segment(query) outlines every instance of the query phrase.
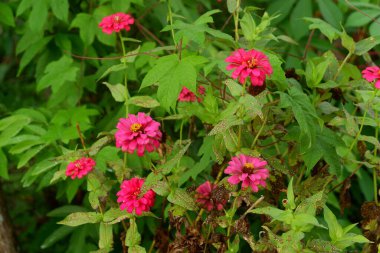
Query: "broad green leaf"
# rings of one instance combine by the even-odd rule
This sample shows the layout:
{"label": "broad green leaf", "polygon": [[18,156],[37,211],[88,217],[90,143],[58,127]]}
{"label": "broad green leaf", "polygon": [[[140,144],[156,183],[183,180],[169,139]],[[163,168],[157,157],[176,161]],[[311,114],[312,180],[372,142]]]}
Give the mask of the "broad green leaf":
{"label": "broad green leaf", "polygon": [[215,135],[220,133],[224,133],[225,131],[233,126],[241,125],[244,123],[243,120],[239,119],[235,116],[231,116],[233,117],[226,118],[224,119],[214,126],[214,128],[210,131],[208,135],[210,136]]}
{"label": "broad green leaf", "polygon": [[30,149],[19,158],[19,161],[17,165],[17,169],[18,169],[26,165],[30,159],[31,159],[35,156],[47,146],[45,143],[44,145],[40,145],[32,148]]}
{"label": "broad green leaf", "polygon": [[138,231],[137,225],[134,218],[132,219],[130,219],[130,225],[127,232],[125,240],[125,245],[129,247],[136,246],[134,245],[139,245],[141,240],[141,236],[139,232]]}
{"label": "broad green leaf", "polygon": [[53,245],[57,242],[63,239],[67,236],[74,231],[74,229],[73,227],[61,226],[49,235],[44,241],[41,246],[41,249],[45,249]]}
{"label": "broad green leaf", "polygon": [[198,209],[197,205],[196,205],[194,200],[186,191],[186,190],[179,188],[175,188],[177,189],[173,189],[167,198],[169,202],[180,206],[185,208],[185,209],[194,211]]}
{"label": "broad green leaf", "polygon": [[61,20],[67,23],[69,10],[69,5],[68,0],[52,0],[54,1],[50,1],[50,5],[53,12],[56,17]]}
{"label": "broad green leaf", "polygon": [[86,46],[91,45],[94,40],[95,35],[98,28],[97,23],[97,22],[93,16],[89,14],[85,13],[79,13],[74,19],[70,25],[70,29],[73,28],[79,28],[80,37]]}
{"label": "broad green leaf", "polygon": [[240,25],[242,29],[244,36],[248,41],[251,41],[255,39],[255,30],[256,26],[255,22],[253,18],[249,12],[245,12],[244,15],[240,21]]}
{"label": "broad green leaf", "polygon": [[340,28],[343,17],[342,13],[333,0],[317,0],[318,5],[324,19],[329,23],[336,28]]}
{"label": "broad green leaf", "polygon": [[291,33],[294,38],[298,40],[299,39],[307,35],[308,35],[308,25],[301,19],[307,17],[312,17],[313,15],[313,11],[312,6],[313,8],[312,0],[297,0],[293,10],[290,16],[290,24],[289,28],[291,28],[292,33]]}
{"label": "broad green leaf", "polygon": [[182,140],[183,144],[185,145],[178,151],[177,152],[173,158],[172,158],[164,164],[159,167],[158,169],[165,175],[170,173],[171,171],[177,164],[181,159],[188,149],[191,143],[191,141]]}
{"label": "broad green leaf", "polygon": [[368,37],[368,38],[361,40],[360,41],[356,43],[355,50],[355,54],[360,56],[366,53],[374,47],[380,44],[380,42],[379,37],[375,38],[376,37]]}
{"label": "broad green leaf", "polygon": [[268,56],[270,64],[271,64],[273,71],[272,75],[267,79],[274,81],[278,89],[278,90],[283,91],[287,89],[288,87],[288,83],[286,78],[285,73],[281,66],[283,62],[281,60],[278,55],[272,53],[266,52],[267,57]]}
{"label": "broad green leaf", "polygon": [[311,215],[315,216],[317,208],[319,207],[323,207],[326,200],[325,197],[323,190],[303,200],[297,207],[295,211],[295,214],[302,214],[302,213]]}
{"label": "broad green leaf", "polygon": [[39,161],[34,167],[33,165],[33,170],[32,174],[33,176],[37,176],[41,174],[41,173],[45,173],[48,169],[49,170],[59,164],[58,162],[50,160],[52,159],[50,158],[44,160],[43,161]]}
{"label": "broad green leaf", "polygon": [[16,16],[20,16],[22,14],[27,10],[33,6],[34,0],[22,0],[18,5],[16,13]]}
{"label": "broad green leaf", "polygon": [[113,238],[112,225],[101,222],[99,228],[99,240],[98,247],[101,249],[111,249],[113,245]]}
{"label": "broad green leaf", "polygon": [[319,29],[329,40],[332,44],[332,41],[338,38],[341,32],[329,24],[324,21],[320,19],[314,18],[304,18],[304,19],[312,24],[309,25],[309,29]]}
{"label": "broad green leaf", "polygon": [[146,253],[146,252],[145,248],[142,247],[138,245],[133,245],[135,246],[129,247],[128,252],[131,253]]}
{"label": "broad green leaf", "polygon": [[232,152],[236,152],[238,149],[238,137],[234,130],[231,128],[229,128],[223,133],[222,134],[225,146],[228,151]]}
{"label": "broad green leaf", "polygon": [[6,25],[14,27],[15,25],[15,23],[13,13],[11,8],[8,4],[2,3],[0,1],[0,23],[2,23]]}
{"label": "broad green leaf", "polygon": [[47,214],[48,217],[64,217],[72,213],[77,212],[83,212],[87,211],[87,209],[81,206],[73,205],[65,205],[57,208],[56,208],[48,213]]}
{"label": "broad green leaf", "polygon": [[313,252],[324,253],[340,253],[341,251],[340,249],[335,246],[332,242],[319,239],[312,239],[314,240],[308,241],[307,246],[309,248],[313,250]]}
{"label": "broad green leaf", "polygon": [[32,44],[27,47],[20,61],[20,63],[17,75],[19,76],[20,74],[23,70],[32,60],[35,56],[43,50],[45,46],[49,43],[52,38],[52,36],[47,36],[42,39],[37,41],[37,42]]}
{"label": "broad green leaf", "polygon": [[230,91],[232,96],[237,97],[241,96],[243,92],[243,87],[239,84],[233,80],[231,79],[227,79],[227,80],[223,82],[226,84]]}
{"label": "broad green leaf", "polygon": [[108,75],[113,72],[116,72],[121,71],[127,69],[127,66],[124,64],[116,64],[118,65],[113,65],[110,67],[99,77],[97,81],[98,81]]}
{"label": "broad green leaf", "polygon": [[124,102],[126,99],[126,92],[127,92],[125,87],[123,86],[125,85],[119,84],[113,85],[106,82],[103,82],[108,88],[110,90],[111,94],[115,101],[120,102]]}
{"label": "broad green leaf", "polygon": [[101,221],[102,220],[102,216],[100,213],[92,212],[77,212],[69,215],[63,220],[57,223],[64,225],[73,227],[85,224],[92,223],[97,223]]}
{"label": "broad green leaf", "polygon": [[46,68],[44,72],[45,74],[39,81],[37,85],[37,90],[38,92],[50,86],[52,87],[53,93],[57,92],[65,83],[75,81],[79,70],[79,68],[73,64],[73,60],[67,56],[62,56],[59,60],[51,62]]}
{"label": "broad green leaf", "polygon": [[355,42],[352,37],[350,37],[344,30],[341,34],[342,44],[351,54],[355,52],[356,48],[356,46]]}
{"label": "broad green leaf", "polygon": [[147,108],[154,108],[160,106],[160,103],[156,100],[153,98],[149,96],[135,96],[128,99],[128,104],[132,104],[140,107]]}
{"label": "broad green leaf", "polygon": [[341,226],[338,222],[335,216],[331,210],[326,206],[324,208],[324,219],[328,225],[330,238],[331,238],[333,242],[335,242],[341,238],[343,237],[343,230]]}
{"label": "broad green leaf", "polygon": [[32,7],[32,11],[30,13],[29,17],[28,22],[27,22],[32,31],[37,32],[43,31],[45,29],[43,29],[45,24],[48,19],[48,9],[49,1],[47,0],[41,0],[37,1],[33,1]]}
{"label": "broad green leaf", "polygon": [[170,55],[162,57],[157,61],[155,66],[149,70],[149,71],[144,78],[141,85],[140,90],[144,88],[152,85],[156,83],[162,78],[170,71],[171,71],[174,66],[178,64],[178,56],[173,54],[174,55]]}
{"label": "broad green leaf", "polygon": [[227,0],[227,4],[228,12],[231,13],[235,12],[237,8],[237,0]]}
{"label": "broad green leaf", "polygon": [[369,15],[368,16],[364,15],[363,14],[363,13],[355,11],[348,16],[345,25],[347,27],[362,27],[373,21],[372,20],[370,17],[371,17],[375,19],[379,16],[380,16],[380,10],[372,9],[363,9],[362,11]]}
{"label": "broad green leaf", "polygon": [[111,208],[107,211],[104,214],[103,218],[103,222],[109,224],[115,224],[125,219],[129,219],[133,217],[133,215],[129,213],[124,210],[120,210],[120,208],[116,207],[118,208]]}

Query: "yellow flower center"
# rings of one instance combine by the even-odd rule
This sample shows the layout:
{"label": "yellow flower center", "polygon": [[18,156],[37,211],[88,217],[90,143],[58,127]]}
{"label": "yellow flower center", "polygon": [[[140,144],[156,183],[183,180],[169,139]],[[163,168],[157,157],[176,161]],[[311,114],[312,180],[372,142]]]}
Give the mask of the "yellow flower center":
{"label": "yellow flower center", "polygon": [[243,168],[243,172],[246,173],[250,173],[250,174],[254,172],[255,168],[253,164],[251,163],[245,163]]}
{"label": "yellow flower center", "polygon": [[142,126],[142,125],[138,123],[135,123],[130,126],[130,130],[133,132],[136,132],[140,130]]}
{"label": "yellow flower center", "polygon": [[115,16],[114,19],[115,22],[119,22],[121,19],[119,16]]}
{"label": "yellow flower center", "polygon": [[257,66],[257,62],[256,59],[253,58],[247,61],[247,63],[248,67],[252,69],[253,68]]}

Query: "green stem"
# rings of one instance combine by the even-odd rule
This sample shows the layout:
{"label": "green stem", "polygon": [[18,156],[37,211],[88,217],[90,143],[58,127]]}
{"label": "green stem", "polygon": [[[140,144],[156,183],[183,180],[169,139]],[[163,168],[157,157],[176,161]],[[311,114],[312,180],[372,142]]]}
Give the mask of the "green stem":
{"label": "green stem", "polygon": [[[127,78],[126,69],[124,72],[124,78],[125,96],[125,101],[126,113],[126,117],[128,117],[128,97],[129,95],[127,83]],[[118,33],[118,34],[122,48],[123,54],[124,57],[126,56],[126,52],[125,47],[121,33]],[[124,66],[127,66],[126,58],[124,58],[123,58],[123,62]]]}
{"label": "green stem", "polygon": [[171,28],[171,33],[173,41],[175,46],[177,46],[175,39],[175,36],[173,26],[173,19],[171,7],[171,2],[173,1],[169,0],[168,1],[168,15],[169,21]]}
{"label": "green stem", "polygon": [[350,146],[348,153],[352,150],[358,139],[361,133],[364,126],[364,122],[369,108],[368,107],[368,106],[372,101],[374,98],[376,94],[376,91],[374,91],[373,95],[367,102],[364,114],[363,115],[361,123],[359,130]]}
{"label": "green stem", "polygon": [[[242,129],[242,125],[239,125],[238,130],[238,149],[239,151],[241,147],[241,143]],[[241,97],[245,96],[246,90],[246,82],[243,83],[243,88],[241,96],[243,96]]]}
{"label": "green stem", "polygon": [[[377,169],[380,169],[380,165],[378,164],[374,167],[373,172],[373,176],[374,194],[374,200],[377,206],[378,205],[379,205],[378,199],[378,195],[377,178]],[[375,111],[376,128],[375,129],[375,139],[378,140],[379,140],[379,130],[380,126],[378,122],[378,113],[379,112]],[[377,157],[377,146],[375,146],[374,153],[374,157]]]}
{"label": "green stem", "polygon": [[353,53],[349,52],[346,57],[345,57],[343,61],[339,67],[335,75],[334,76],[333,80],[335,81],[338,76],[340,73],[343,67],[351,56],[353,55],[351,54]]}
{"label": "green stem", "polygon": [[235,41],[238,42],[239,38],[238,28],[239,18],[239,12],[240,4],[240,0],[237,0],[236,3],[236,8],[233,15],[234,17],[235,33]]}
{"label": "green stem", "polygon": [[253,141],[251,145],[251,149],[253,149],[259,137],[260,136],[263,129],[266,123],[268,116],[267,118],[267,114],[265,114],[263,122],[260,128]]}

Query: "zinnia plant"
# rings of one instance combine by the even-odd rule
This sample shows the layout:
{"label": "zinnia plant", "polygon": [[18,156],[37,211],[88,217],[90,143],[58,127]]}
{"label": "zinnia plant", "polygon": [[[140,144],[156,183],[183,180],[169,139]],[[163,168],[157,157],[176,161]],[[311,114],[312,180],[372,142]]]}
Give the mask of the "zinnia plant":
{"label": "zinnia plant", "polygon": [[71,179],[79,178],[79,179],[83,177],[93,170],[96,163],[92,158],[84,157],[79,159],[78,159],[73,162],[70,162],[68,165],[65,173],[67,177],[71,177]]}

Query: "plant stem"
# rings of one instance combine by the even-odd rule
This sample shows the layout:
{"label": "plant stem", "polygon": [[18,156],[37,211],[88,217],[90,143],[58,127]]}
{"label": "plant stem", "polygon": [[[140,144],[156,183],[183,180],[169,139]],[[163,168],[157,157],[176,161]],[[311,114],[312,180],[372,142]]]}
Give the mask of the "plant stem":
{"label": "plant stem", "polygon": [[[125,101],[126,113],[126,117],[128,117],[128,95],[129,95],[127,83],[127,78],[126,69],[124,72],[124,77],[125,95]],[[124,57],[126,56],[126,52],[122,36],[120,32],[118,33],[120,41],[122,47],[123,55]],[[125,67],[127,66],[126,59],[127,58],[124,58],[123,59],[123,63]]]}
{"label": "plant stem", "polygon": [[238,28],[239,18],[239,12],[240,4],[240,0],[237,0],[236,3],[236,8],[233,14],[234,18],[235,32],[235,41],[238,42],[239,38]]}
{"label": "plant stem", "polygon": [[267,114],[265,114],[263,122],[260,128],[253,141],[251,145],[251,149],[253,149],[259,137],[260,136],[263,129],[266,123],[268,116],[267,118]]}
{"label": "plant stem", "polygon": [[345,57],[343,61],[339,67],[336,73],[333,78],[334,82],[340,73],[343,67],[351,56],[353,55],[351,54],[353,53],[349,52],[346,57]]}
{"label": "plant stem", "polygon": [[168,17],[171,28],[171,33],[173,41],[175,46],[177,46],[175,39],[175,36],[173,26],[173,18],[172,14],[171,5],[172,1],[170,0],[168,0]]}
{"label": "plant stem", "polygon": [[[378,164],[374,166],[373,172],[373,176],[374,194],[374,200],[377,206],[379,205],[378,199],[378,195],[377,178],[377,170],[380,169],[380,165]],[[379,130],[380,126],[378,122],[378,113],[379,112],[375,111],[375,118],[376,122],[375,133],[375,139],[378,140],[379,140]],[[377,147],[375,144],[374,153],[374,157],[377,157]]]}

